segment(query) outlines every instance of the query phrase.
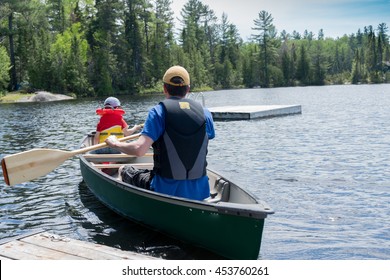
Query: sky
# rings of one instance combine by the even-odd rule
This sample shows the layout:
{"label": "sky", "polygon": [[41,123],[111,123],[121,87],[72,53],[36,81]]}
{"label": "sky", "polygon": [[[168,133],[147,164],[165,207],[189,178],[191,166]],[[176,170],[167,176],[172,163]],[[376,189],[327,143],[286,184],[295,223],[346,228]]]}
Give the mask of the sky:
{"label": "sky", "polygon": [[[302,34],[307,30],[317,36],[320,29],[323,29],[325,37],[337,38],[357,32],[359,28],[363,31],[364,27],[371,25],[376,29],[380,23],[385,23],[390,29],[390,0],[281,0],[199,0],[204,4],[214,11],[220,21],[223,13],[227,14],[229,22],[233,24],[238,28],[241,38],[247,41],[253,33],[254,20],[257,19],[260,11],[264,10],[273,16],[273,23],[279,33],[284,30],[291,34],[296,31]],[[181,18],[180,12],[188,0],[172,0],[172,9],[175,13],[175,17]],[[176,28],[181,26],[176,22]]]}

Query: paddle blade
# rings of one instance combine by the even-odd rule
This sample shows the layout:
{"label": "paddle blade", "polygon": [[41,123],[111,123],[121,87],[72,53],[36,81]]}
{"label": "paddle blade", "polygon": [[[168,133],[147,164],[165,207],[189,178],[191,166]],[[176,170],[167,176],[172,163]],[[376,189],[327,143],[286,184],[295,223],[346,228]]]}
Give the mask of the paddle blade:
{"label": "paddle blade", "polygon": [[2,164],[3,174],[6,184],[10,186],[29,181],[47,174],[53,170],[74,154],[67,151],[48,149],[33,149],[28,151],[23,152],[12,155],[6,156],[2,159]]}

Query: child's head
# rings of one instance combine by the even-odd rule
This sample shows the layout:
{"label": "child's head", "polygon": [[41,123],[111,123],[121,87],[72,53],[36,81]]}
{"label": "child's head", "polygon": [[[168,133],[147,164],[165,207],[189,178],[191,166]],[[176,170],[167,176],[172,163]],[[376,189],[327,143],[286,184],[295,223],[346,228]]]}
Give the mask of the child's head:
{"label": "child's head", "polygon": [[113,97],[108,97],[104,102],[104,108],[109,109],[114,109],[120,107],[121,107],[121,103],[120,102],[117,98]]}

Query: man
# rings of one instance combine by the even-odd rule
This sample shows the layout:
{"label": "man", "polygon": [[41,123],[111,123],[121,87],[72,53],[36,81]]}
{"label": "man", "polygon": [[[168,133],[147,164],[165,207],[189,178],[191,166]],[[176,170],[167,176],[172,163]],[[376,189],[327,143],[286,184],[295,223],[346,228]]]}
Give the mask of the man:
{"label": "man", "polygon": [[180,66],[173,66],[167,70],[163,78],[164,86],[164,92],[166,99],[151,109],[145,122],[144,127],[138,140],[130,143],[122,143],[111,137],[105,141],[108,145],[130,155],[143,156],[152,145],[154,152],[154,168],[152,172],[145,170],[138,170],[127,165],[119,171],[124,181],[137,186],[153,190],[160,193],[198,200],[202,200],[208,197],[210,193],[206,168],[207,164],[206,160],[208,140],[215,138],[213,119],[209,111],[193,100],[184,98],[190,89],[190,77],[186,69]]}

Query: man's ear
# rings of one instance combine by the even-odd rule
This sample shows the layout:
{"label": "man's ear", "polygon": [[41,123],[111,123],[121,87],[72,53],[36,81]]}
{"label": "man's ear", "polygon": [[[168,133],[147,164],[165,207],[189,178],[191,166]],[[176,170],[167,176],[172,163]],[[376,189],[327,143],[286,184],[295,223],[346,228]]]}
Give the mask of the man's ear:
{"label": "man's ear", "polygon": [[165,98],[170,98],[171,96],[167,88],[168,87],[165,83],[164,86],[164,93],[163,91]]}

